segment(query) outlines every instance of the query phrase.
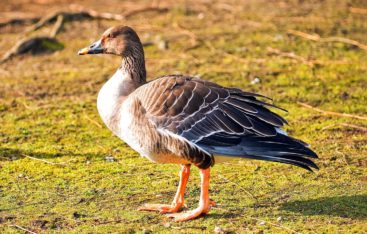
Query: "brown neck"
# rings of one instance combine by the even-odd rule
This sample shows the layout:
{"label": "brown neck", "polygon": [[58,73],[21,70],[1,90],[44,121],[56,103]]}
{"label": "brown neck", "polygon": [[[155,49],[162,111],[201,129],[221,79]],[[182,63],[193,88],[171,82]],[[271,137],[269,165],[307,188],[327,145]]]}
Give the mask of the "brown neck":
{"label": "brown neck", "polygon": [[127,96],[135,90],[142,85],[146,83],[146,72],[144,56],[144,51],[143,53],[142,50],[135,53],[131,53],[123,57],[121,66],[119,68],[123,75],[123,83],[120,91],[122,96]]}

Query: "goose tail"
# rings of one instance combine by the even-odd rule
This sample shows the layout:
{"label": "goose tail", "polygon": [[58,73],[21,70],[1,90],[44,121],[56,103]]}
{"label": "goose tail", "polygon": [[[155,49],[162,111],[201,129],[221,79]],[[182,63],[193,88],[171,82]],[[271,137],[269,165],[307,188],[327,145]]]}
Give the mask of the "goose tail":
{"label": "goose tail", "polygon": [[[294,165],[303,168],[312,172],[312,168],[318,169],[318,166],[309,158],[318,158],[317,154],[309,148],[307,144],[299,140],[283,134],[278,134],[270,137],[254,136],[245,136],[241,138],[236,142],[231,137],[224,134],[216,136],[216,139],[212,138],[212,142],[203,142],[199,145],[213,155],[218,155],[222,157],[229,157],[244,158],[269,161]],[[222,144],[218,144],[219,141]]]}

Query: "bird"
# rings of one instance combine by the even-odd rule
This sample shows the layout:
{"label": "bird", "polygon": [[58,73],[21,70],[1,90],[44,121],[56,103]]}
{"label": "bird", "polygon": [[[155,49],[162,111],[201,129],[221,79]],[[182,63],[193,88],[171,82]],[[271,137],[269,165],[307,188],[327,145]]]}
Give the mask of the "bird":
{"label": "bird", "polygon": [[[180,179],[177,191],[171,204],[145,204],[137,209],[141,211],[155,211],[164,214],[178,222],[191,220],[208,213],[211,207],[215,206],[215,202],[209,198],[209,189],[210,169],[217,162],[232,158],[240,158],[270,161],[294,165],[312,171],[319,168],[311,159],[318,158],[317,154],[304,142],[288,135],[282,128],[288,123],[283,117],[272,111],[272,108],[283,109],[273,104],[272,99],[262,95],[231,87],[224,87],[220,85],[194,76],[180,75],[167,75],[148,81],[145,63],[145,58],[143,46],[135,30],[128,26],[121,25],[112,27],[106,30],[99,40],[89,46],[78,51],[78,55],[109,54],[120,56],[122,61],[121,65],[110,79],[103,85],[98,94],[97,103],[97,108],[102,120],[109,130],[142,156],[156,163],[167,163],[180,165]],[[181,212],[185,205],[184,200],[185,189],[189,178],[191,166],[199,167],[200,181],[200,198],[198,208]]]}

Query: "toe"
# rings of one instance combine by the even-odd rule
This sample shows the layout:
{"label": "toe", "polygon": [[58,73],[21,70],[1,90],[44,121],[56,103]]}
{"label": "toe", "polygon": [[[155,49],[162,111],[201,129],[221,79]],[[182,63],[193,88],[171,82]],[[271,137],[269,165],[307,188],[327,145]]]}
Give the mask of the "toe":
{"label": "toe", "polygon": [[139,210],[137,211],[160,211],[166,207],[169,208],[170,206],[171,205],[159,204],[145,204],[137,209]]}
{"label": "toe", "polygon": [[177,222],[181,222],[195,219],[196,218],[203,214],[204,214],[203,209],[199,208],[198,209],[192,210],[184,213],[180,213],[168,214],[167,217],[172,218]]}
{"label": "toe", "polygon": [[170,207],[168,208],[164,208],[160,209],[160,213],[162,214],[173,213],[178,212],[179,209],[174,207]]}

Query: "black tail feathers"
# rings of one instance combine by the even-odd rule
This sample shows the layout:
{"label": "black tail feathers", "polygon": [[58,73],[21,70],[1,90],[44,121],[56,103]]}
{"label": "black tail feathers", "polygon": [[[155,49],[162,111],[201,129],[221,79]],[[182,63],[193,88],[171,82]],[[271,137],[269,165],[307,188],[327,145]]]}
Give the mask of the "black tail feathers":
{"label": "black tail feathers", "polygon": [[[228,140],[232,143],[219,145],[205,144],[205,141],[201,142],[200,146],[209,152],[215,155],[219,155],[231,157],[247,158],[252,159],[277,162],[294,165],[305,169],[311,171],[311,168],[318,169],[318,166],[308,158],[318,158],[317,154],[310,149],[307,144],[301,141],[283,134],[278,134],[275,136],[270,137],[252,136],[244,136],[235,143],[233,141],[233,137],[228,136]],[[216,136],[224,140],[227,138],[224,134],[220,136]]]}

